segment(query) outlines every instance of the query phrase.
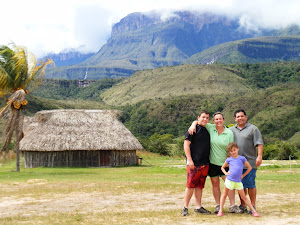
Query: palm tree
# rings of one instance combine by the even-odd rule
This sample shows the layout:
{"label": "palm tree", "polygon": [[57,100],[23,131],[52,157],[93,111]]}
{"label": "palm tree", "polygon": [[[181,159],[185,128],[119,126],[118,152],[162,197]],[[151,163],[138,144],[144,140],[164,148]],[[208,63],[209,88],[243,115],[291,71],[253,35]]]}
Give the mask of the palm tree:
{"label": "palm tree", "polygon": [[10,96],[7,100],[5,106],[0,111],[0,117],[4,116],[4,113],[11,109],[10,117],[7,121],[4,131],[3,138],[3,146],[0,152],[8,152],[14,131],[15,132],[16,142],[14,150],[16,153],[16,170],[20,172],[19,163],[19,143],[22,138],[23,132],[23,121],[24,117],[22,111],[28,103],[24,96],[29,93],[29,91],[38,86],[41,82],[45,73],[45,70],[48,65],[54,65],[54,63],[51,59],[45,60],[47,61],[37,63],[35,56],[31,53],[27,51],[25,47],[15,45],[11,43],[12,47],[9,47],[4,45],[0,46],[0,98],[6,96]]}

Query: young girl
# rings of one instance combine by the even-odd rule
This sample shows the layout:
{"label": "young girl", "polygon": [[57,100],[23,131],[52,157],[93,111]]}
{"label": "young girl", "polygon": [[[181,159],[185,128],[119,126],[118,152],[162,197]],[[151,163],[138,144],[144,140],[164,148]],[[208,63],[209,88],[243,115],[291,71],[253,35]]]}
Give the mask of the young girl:
{"label": "young girl", "polygon": [[[226,176],[224,191],[221,198],[220,205],[220,209],[217,215],[218,216],[223,216],[223,208],[225,201],[226,198],[228,194],[229,190],[237,190],[241,198],[251,210],[252,212],[252,216],[256,217],[260,216],[255,209],[251,204],[250,200],[245,196],[243,185],[241,181],[252,169],[251,165],[248,162],[244,156],[239,156],[238,153],[239,149],[236,143],[232,142],[228,145],[227,149],[230,156],[230,157],[226,159],[226,160],[221,168],[222,171]],[[243,165],[245,164],[247,168],[247,170],[243,175]],[[225,168],[229,165],[229,170],[230,171],[226,172]]]}

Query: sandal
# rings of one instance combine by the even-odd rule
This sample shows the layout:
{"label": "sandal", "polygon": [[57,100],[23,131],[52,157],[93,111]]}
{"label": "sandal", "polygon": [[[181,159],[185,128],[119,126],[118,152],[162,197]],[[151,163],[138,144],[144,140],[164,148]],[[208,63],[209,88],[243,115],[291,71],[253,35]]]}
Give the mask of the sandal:
{"label": "sandal", "polygon": [[253,212],[252,215],[252,216],[256,217],[260,217],[260,216],[257,212]]}
{"label": "sandal", "polygon": [[217,215],[219,217],[223,216],[225,214],[223,212],[219,211]]}

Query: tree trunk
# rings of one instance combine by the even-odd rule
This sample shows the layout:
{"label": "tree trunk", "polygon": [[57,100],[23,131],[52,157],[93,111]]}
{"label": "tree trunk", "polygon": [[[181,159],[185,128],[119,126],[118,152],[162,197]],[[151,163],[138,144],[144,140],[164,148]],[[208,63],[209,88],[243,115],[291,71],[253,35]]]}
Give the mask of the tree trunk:
{"label": "tree trunk", "polygon": [[21,140],[23,136],[23,125],[24,117],[21,111],[22,110],[17,110],[16,117],[16,143],[15,147],[16,157],[16,171],[19,172],[20,170],[20,156],[19,145]]}

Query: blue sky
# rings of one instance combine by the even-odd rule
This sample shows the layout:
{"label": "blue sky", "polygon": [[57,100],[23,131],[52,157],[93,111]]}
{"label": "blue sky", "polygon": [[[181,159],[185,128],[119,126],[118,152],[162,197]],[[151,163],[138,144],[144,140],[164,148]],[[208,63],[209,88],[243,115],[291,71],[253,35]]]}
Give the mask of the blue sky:
{"label": "blue sky", "polygon": [[135,12],[148,12],[152,10],[156,10],[161,11],[165,18],[171,14],[173,10],[196,10],[200,12],[209,11],[220,14],[235,17],[239,17],[241,25],[251,29],[256,29],[260,27],[267,28],[279,28],[291,24],[296,24],[300,25],[300,0],[186,0],[90,0],[53,0],[49,1],[31,0],[12,0],[1,2],[1,6],[0,23],[1,27],[0,44],[8,45],[11,41],[18,45],[22,45],[26,47],[39,58],[48,53],[58,53],[66,49],[73,48],[79,49],[83,52],[97,52],[110,36],[112,25],[130,13]]}

